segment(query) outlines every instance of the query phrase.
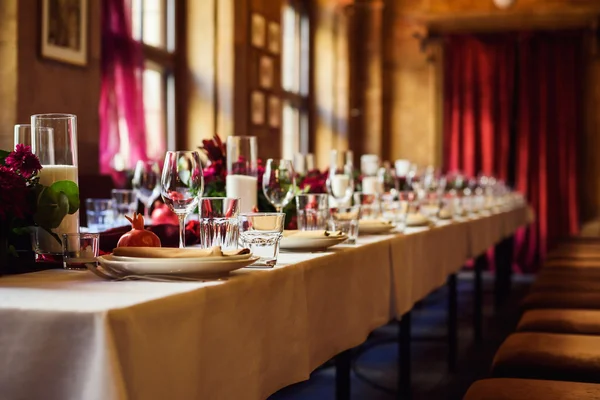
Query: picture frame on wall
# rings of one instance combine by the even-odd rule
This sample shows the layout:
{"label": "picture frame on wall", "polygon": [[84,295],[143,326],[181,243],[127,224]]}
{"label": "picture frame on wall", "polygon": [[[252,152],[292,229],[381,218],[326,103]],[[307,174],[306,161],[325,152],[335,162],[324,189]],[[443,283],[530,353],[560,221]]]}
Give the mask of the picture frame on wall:
{"label": "picture frame on wall", "polygon": [[268,107],[269,113],[268,119],[269,127],[274,128],[280,128],[281,124],[281,112],[282,114],[281,105],[281,100],[278,96],[274,96],[274,95],[269,97]]}
{"label": "picture frame on wall", "polygon": [[280,25],[275,22],[269,22],[268,27],[268,49],[271,53],[275,54],[279,54],[281,50],[281,34]]}
{"label": "picture frame on wall", "polygon": [[253,46],[262,49],[266,46],[266,22],[265,17],[257,13],[252,13],[251,18],[251,42]]}
{"label": "picture frame on wall", "polygon": [[253,90],[251,94],[250,104],[251,108],[251,120],[252,124],[257,125],[263,125],[265,121],[265,96],[263,92],[257,90]]}
{"label": "picture frame on wall", "polygon": [[87,65],[88,39],[88,0],[42,0],[41,29],[41,57],[51,59],[70,64],[79,66],[83,66]]}
{"label": "picture frame on wall", "polygon": [[274,84],[274,61],[272,57],[262,55],[259,60],[259,87],[266,89],[272,89]]}

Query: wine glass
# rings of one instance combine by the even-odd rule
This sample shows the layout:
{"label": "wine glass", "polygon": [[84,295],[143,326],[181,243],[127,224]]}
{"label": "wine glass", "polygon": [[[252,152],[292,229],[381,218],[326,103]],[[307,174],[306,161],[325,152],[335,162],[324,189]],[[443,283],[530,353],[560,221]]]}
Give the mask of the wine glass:
{"label": "wine glass", "polygon": [[161,195],[165,203],[179,218],[180,248],[184,248],[185,244],[184,240],[185,220],[188,214],[195,209],[203,192],[204,186],[203,174],[199,152],[195,151],[170,151],[166,154],[161,181]]}
{"label": "wine glass", "polygon": [[150,224],[150,209],[154,200],[158,197],[160,190],[159,182],[160,178],[160,169],[159,164],[155,161],[143,161],[139,160],[136,165],[132,181],[132,185],[137,197],[144,205],[145,213],[144,212],[146,223]]}
{"label": "wine glass", "polygon": [[354,179],[353,172],[352,154],[350,151],[346,152],[342,151],[332,150],[331,153],[329,174],[326,184],[329,195],[339,204],[348,203],[351,199],[354,192]]}
{"label": "wine glass", "polygon": [[284,207],[293,199],[295,187],[295,174],[291,160],[279,159],[268,159],[266,164],[265,171],[263,176],[262,185],[264,195],[275,208],[277,212],[281,212]]}

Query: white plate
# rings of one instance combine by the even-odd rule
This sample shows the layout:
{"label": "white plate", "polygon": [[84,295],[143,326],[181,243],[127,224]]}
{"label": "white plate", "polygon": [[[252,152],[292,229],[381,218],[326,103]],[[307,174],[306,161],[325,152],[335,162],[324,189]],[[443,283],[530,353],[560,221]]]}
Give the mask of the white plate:
{"label": "white plate", "polygon": [[182,275],[194,277],[201,277],[223,275],[235,270],[248,266],[257,261],[260,257],[253,257],[230,259],[231,258],[217,260],[210,258],[205,259],[199,258],[189,259],[185,258],[181,259],[162,259],[157,263],[154,258],[150,263],[147,259],[140,259],[144,261],[128,261],[116,260],[114,255],[105,255],[97,258],[100,265],[116,272],[124,274],[142,275],[146,274],[177,275]]}
{"label": "white plate", "polygon": [[380,234],[389,232],[396,227],[392,224],[376,223],[359,223],[359,234]]}
{"label": "white plate", "polygon": [[[113,261],[131,262],[159,263],[161,263],[174,261],[178,263],[197,262],[205,263],[203,262],[223,261],[225,257],[221,256],[206,257],[174,258],[158,258],[119,256],[111,255]],[[249,253],[247,254],[238,255],[232,256],[227,256],[225,260],[231,261],[244,260],[249,258],[253,255]]]}
{"label": "white plate", "polygon": [[322,250],[344,242],[349,238],[346,235],[333,237],[314,238],[300,237],[293,237],[296,235],[291,235],[289,236],[285,236],[281,239],[280,248],[284,250],[309,251]]}

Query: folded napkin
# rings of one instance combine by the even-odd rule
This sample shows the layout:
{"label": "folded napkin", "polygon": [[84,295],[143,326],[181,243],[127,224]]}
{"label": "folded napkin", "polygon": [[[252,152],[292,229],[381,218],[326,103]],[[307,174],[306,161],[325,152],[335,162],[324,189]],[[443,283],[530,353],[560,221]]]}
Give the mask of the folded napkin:
{"label": "folded napkin", "polygon": [[288,237],[292,236],[296,238],[311,238],[316,239],[341,237],[345,234],[341,231],[314,230],[309,231],[287,230],[283,232],[283,237]]}
{"label": "folded napkin", "polygon": [[369,219],[365,220],[360,220],[359,223],[359,227],[367,227],[365,226],[372,227],[389,226],[393,225],[393,222],[388,220],[378,219]]}
{"label": "folded napkin", "polygon": [[423,226],[429,224],[429,219],[421,214],[408,214],[406,218],[406,226]]}
{"label": "folded napkin", "polygon": [[192,258],[215,257],[222,257],[249,254],[250,250],[245,248],[241,249],[222,251],[220,246],[216,246],[208,249],[183,248],[185,249],[174,248],[138,247],[121,247],[113,249],[113,255],[118,256],[148,258]]}
{"label": "folded napkin", "polygon": [[438,214],[438,218],[443,219],[451,219],[453,215],[452,214],[449,209],[441,209]]}

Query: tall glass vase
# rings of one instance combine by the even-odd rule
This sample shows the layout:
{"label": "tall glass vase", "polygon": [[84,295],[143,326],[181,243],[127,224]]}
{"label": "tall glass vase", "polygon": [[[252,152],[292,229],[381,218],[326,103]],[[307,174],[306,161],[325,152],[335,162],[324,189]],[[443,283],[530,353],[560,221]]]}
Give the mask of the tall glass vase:
{"label": "tall glass vase", "polygon": [[[31,117],[32,132],[40,132],[32,137],[32,152],[38,156],[42,165],[42,169],[39,174],[39,183],[45,186],[51,186],[55,181],[68,180],[78,183],[77,116],[69,114],[38,114]],[[50,260],[62,256],[62,243],[45,230],[38,228],[33,235],[33,246],[39,261]],[[59,226],[51,231],[60,238],[64,234],[79,233],[79,212],[65,216]]]}
{"label": "tall glass vase", "polygon": [[252,212],[257,205],[258,197],[257,184],[258,164],[257,153],[258,155],[257,138],[253,136],[231,136],[227,138],[227,167],[226,190],[227,197],[240,199],[240,211],[243,213]]}

